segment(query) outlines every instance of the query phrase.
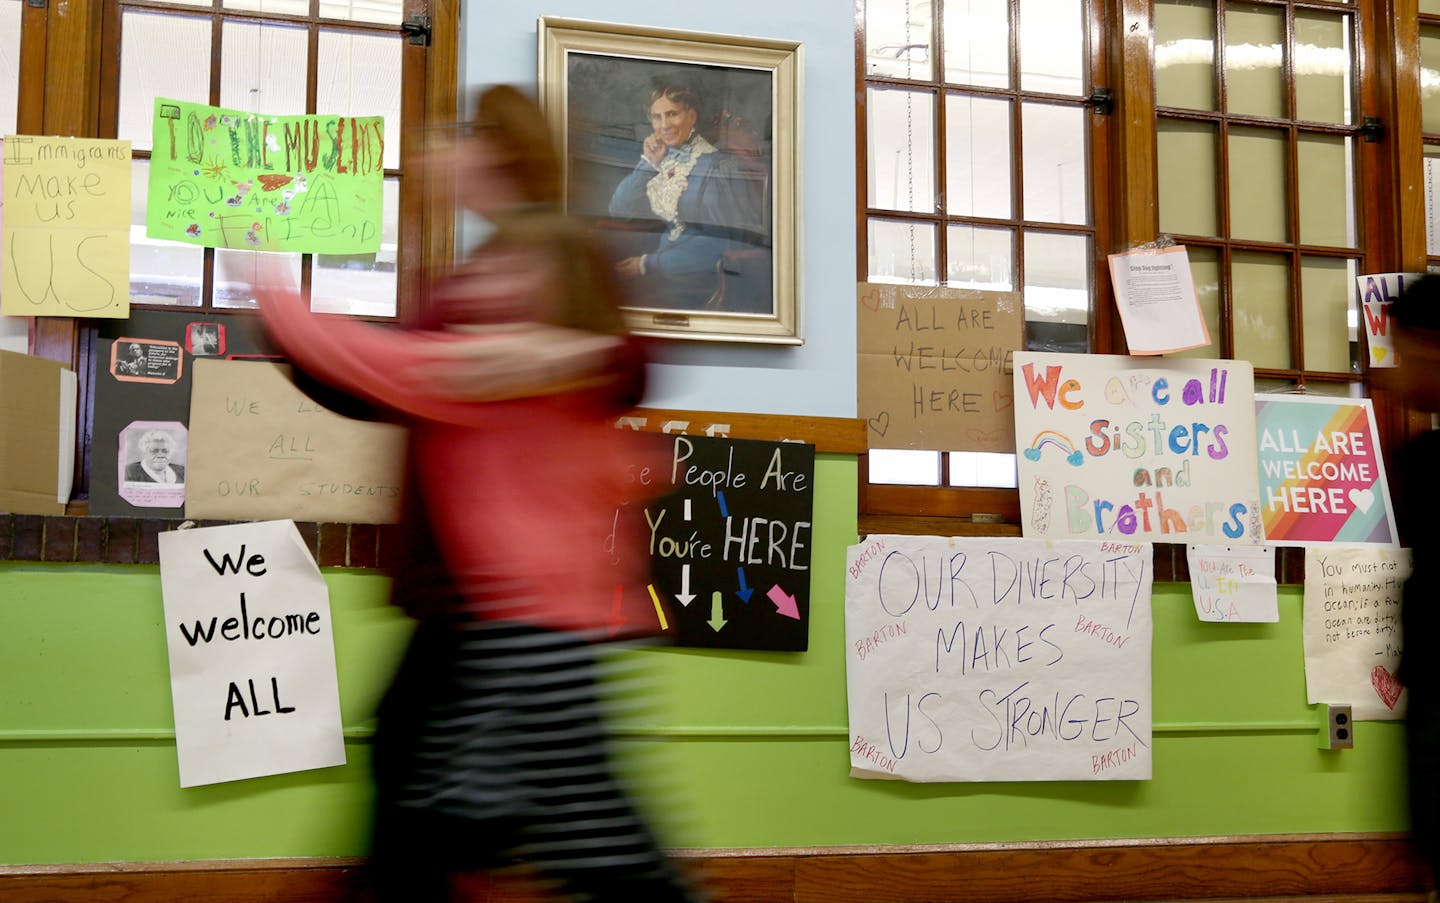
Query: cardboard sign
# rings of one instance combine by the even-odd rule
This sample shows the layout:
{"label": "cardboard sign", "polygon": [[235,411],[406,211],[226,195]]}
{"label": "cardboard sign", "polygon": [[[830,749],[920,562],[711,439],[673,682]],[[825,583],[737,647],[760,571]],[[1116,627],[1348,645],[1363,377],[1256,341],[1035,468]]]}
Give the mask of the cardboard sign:
{"label": "cardboard sign", "polygon": [[0,265],[0,311],[8,315],[125,318],[129,312],[130,249],[131,143],[118,140],[9,135],[3,143],[3,189],[5,213],[0,233],[3,243],[3,261]]}
{"label": "cardboard sign", "polygon": [[380,248],[382,200],[384,132],[381,116],[315,115],[270,116],[157,97],[155,104],[147,206],[147,236],[217,248],[338,254],[374,253]]}
{"label": "cardboard sign", "polygon": [[0,513],[63,515],[72,488],[77,382],[75,373],[56,361],[0,350]]}
{"label": "cardboard sign", "polygon": [[159,536],[160,567],[181,786],[186,787],[338,765],[345,762],[328,588],[292,520],[162,532]]}
{"label": "cardboard sign", "polygon": [[1411,573],[1411,550],[1361,546],[1307,547],[1303,607],[1303,635],[1307,697],[1310,703],[1351,704],[1354,718],[1361,720],[1392,720],[1404,717],[1407,695],[1395,676],[1402,649],[1400,610],[1403,583]]}
{"label": "cardboard sign", "polygon": [[933,781],[1139,780],[1151,777],[1151,545],[1141,544],[872,535],[848,550],[845,610],[851,773],[853,777]]}
{"label": "cardboard sign", "polygon": [[287,517],[319,522],[392,523],[399,519],[406,436],[401,426],[352,420],[327,410],[299,391],[290,380],[289,368],[274,363],[196,359],[193,368],[190,414],[191,469],[184,507],[189,518],[256,519]]}
{"label": "cardboard sign", "polygon": [[1369,352],[1369,367],[1373,369],[1396,368],[1399,364],[1390,329],[1388,307],[1405,289],[1406,285],[1420,279],[1425,273],[1385,273],[1356,276],[1356,281],[1361,303],[1361,310]]}
{"label": "cardboard sign", "polygon": [[1187,558],[1194,604],[1198,618],[1201,622],[1260,623],[1278,623],[1278,589],[1275,574],[1275,553],[1271,546],[1205,546],[1192,544],[1187,546]]}
{"label": "cardboard sign", "polygon": [[1256,468],[1253,369],[1248,362],[1224,360],[1140,360],[1117,356],[1020,352],[1015,357],[1015,405],[1020,499],[1024,535],[1034,537],[1232,544],[1263,543]]}
{"label": "cardboard sign", "polygon": [[1267,540],[1278,545],[1301,546],[1326,543],[1372,543],[1397,546],[1398,538],[1371,400],[1290,395],[1256,395],[1256,414],[1263,518]]}
{"label": "cardboard sign", "polygon": [[[605,543],[613,556],[625,547],[614,540],[637,531],[646,538],[652,582],[646,587],[659,629],[678,645],[715,648],[803,651],[808,647],[810,573],[814,474],[814,445],[675,434],[669,438],[668,466],[662,470],[645,464],[632,467],[631,479],[662,494],[639,511],[628,507],[615,511],[614,528]],[[617,593],[634,593],[635,587],[617,587]]]}
{"label": "cardboard sign", "polygon": [[868,424],[868,443],[870,448],[943,450],[1006,453],[1014,451],[1011,356],[1024,345],[1023,305],[1020,293],[985,292],[929,286],[859,283],[857,299],[857,326],[859,409]]}

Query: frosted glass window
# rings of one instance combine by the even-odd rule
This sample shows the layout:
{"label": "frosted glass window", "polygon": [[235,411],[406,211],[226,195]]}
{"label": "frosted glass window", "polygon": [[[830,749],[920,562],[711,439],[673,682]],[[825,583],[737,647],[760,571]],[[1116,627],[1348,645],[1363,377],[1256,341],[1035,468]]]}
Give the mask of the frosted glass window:
{"label": "frosted glass window", "polygon": [[1234,239],[1281,242],[1290,241],[1285,132],[1273,129],[1232,127],[1229,132],[1229,187],[1230,237]]}
{"label": "frosted glass window", "polygon": [[1210,359],[1223,357],[1221,314],[1222,284],[1218,250],[1196,245],[1188,245],[1187,252],[1197,298],[1210,340],[1210,345],[1166,355],[1167,357],[1196,358]]}
{"label": "frosted glass window", "polygon": [[1084,91],[1084,56],[1086,47],[1083,0],[1020,0],[1020,55],[1021,89],[1025,91],[1080,96]]}
{"label": "frosted glass window", "polygon": [[1157,123],[1157,149],[1159,225],[1161,232],[1173,235],[1219,236],[1217,136],[1215,127],[1208,124],[1177,120],[1160,119]]}
{"label": "frosted glass window", "polygon": [[1286,116],[1285,89],[1282,66],[1285,25],[1284,9],[1230,4],[1226,8],[1225,68],[1228,112],[1247,115],[1281,117]]}
{"label": "frosted glass window", "polygon": [[869,221],[868,235],[869,259],[869,280],[879,282],[921,284],[937,284],[936,265],[936,230],[932,224],[873,219]]}
{"label": "frosted glass window", "polygon": [[1256,368],[1287,369],[1293,366],[1290,350],[1290,298],[1291,284],[1289,258],[1281,255],[1250,252],[1235,252],[1232,259],[1232,281],[1235,359],[1249,360]]}
{"label": "frosted glass window", "polygon": [[932,16],[930,3],[916,0],[870,0],[865,5],[866,71],[868,75],[929,80],[933,77],[933,57],[931,53]]}
{"label": "frosted glass window", "polygon": [[935,99],[933,93],[873,88],[868,91],[868,118],[869,202],[872,207],[904,211],[933,212],[937,209],[934,151]]}
{"label": "frosted glass window", "polygon": [[1023,293],[1027,330],[1027,347],[1032,349],[1084,353],[1088,351],[1088,325],[1090,304],[1092,242],[1088,236],[1032,231],[1024,233],[1024,280]]}
{"label": "frosted glass window", "polygon": [[1016,458],[1015,454],[971,452],[951,452],[949,456],[950,485],[996,488],[1015,488],[1018,484]]}
{"label": "frosted glass window", "polygon": [[403,0],[320,0],[319,13],[322,17],[385,24],[398,24],[402,21],[403,7]]}
{"label": "frosted glass window", "polygon": [[121,55],[117,138],[131,141],[134,151],[151,151],[154,102],[157,97],[200,103],[208,102],[207,80],[194,74],[209,72],[211,48],[211,24],[208,17],[127,10],[123,16],[124,45]]}
{"label": "frosted glass window", "polygon": [[1155,46],[1154,54],[1157,104],[1163,106],[1202,110],[1216,110],[1215,61],[1215,11],[1213,3],[1194,0],[1170,0],[1154,4]]}
{"label": "frosted glass window", "polygon": [[1356,243],[1353,139],[1344,136],[1300,134],[1297,141],[1298,190],[1301,242],[1305,244],[1354,247]]}
{"label": "frosted glass window", "polygon": [[399,167],[401,98],[401,57],[404,39],[397,35],[379,35],[329,30],[322,30],[319,35],[317,67],[317,89],[316,112],[356,116],[383,116],[385,130],[384,167],[392,169]]}
{"label": "frosted glass window", "polygon": [[932,451],[871,449],[868,454],[869,478],[870,483],[938,486],[940,478],[940,453]]}
{"label": "frosted glass window", "polygon": [[994,291],[1012,291],[1015,285],[1014,264],[1014,233],[1009,229],[977,227],[959,224],[947,226],[947,284],[951,286]]}
{"label": "frosted glass window", "polygon": [[1011,105],[1009,101],[950,94],[946,99],[946,198],[949,214],[956,216],[974,216],[1005,219],[1012,217],[1012,176]]}
{"label": "frosted glass window", "polygon": [[220,106],[269,116],[304,114],[308,49],[306,28],[294,26],[228,21],[223,24]]}
{"label": "frosted glass window", "polygon": [[1029,103],[1022,103],[1022,189],[1024,218],[1028,220],[1069,224],[1085,224],[1090,221],[1087,188],[1086,127],[1090,112],[1084,107]]}
{"label": "frosted glass window", "polygon": [[1295,17],[1294,69],[1297,119],[1347,125],[1353,121],[1352,96],[1351,92],[1352,74],[1351,17],[1344,15],[1334,15],[1308,10],[1296,10]]}
{"label": "frosted glass window", "polygon": [[223,0],[223,6],[230,10],[256,11],[279,14],[306,16],[309,12],[309,0]]}
{"label": "frosted glass window", "polygon": [[316,311],[371,316],[394,316],[397,311],[397,262],[399,183],[397,179],[385,179],[383,186],[382,234],[380,250],[374,255],[316,255],[311,288],[311,308]]}
{"label": "frosted glass window", "polygon": [[1358,374],[1361,370],[1358,313],[1356,305],[1355,284],[1358,267],[1356,260],[1307,256],[1302,259],[1301,276],[1304,369]]}
{"label": "frosted glass window", "polygon": [[20,0],[0,0],[0,136],[17,133],[18,127],[19,52],[22,4]]}
{"label": "frosted glass window", "polygon": [[1420,84],[1422,111],[1422,132],[1430,134],[1440,133],[1440,28],[1427,26],[1420,29]]}
{"label": "frosted glass window", "polygon": [[1009,0],[968,0],[964,6],[946,6],[944,18],[944,80],[948,83],[1003,88],[1010,86],[1009,33]]}
{"label": "frosted glass window", "polygon": [[132,303],[198,306],[201,302],[204,248],[186,243],[146,237],[147,190],[149,174],[149,160],[132,160],[130,228],[130,299]]}

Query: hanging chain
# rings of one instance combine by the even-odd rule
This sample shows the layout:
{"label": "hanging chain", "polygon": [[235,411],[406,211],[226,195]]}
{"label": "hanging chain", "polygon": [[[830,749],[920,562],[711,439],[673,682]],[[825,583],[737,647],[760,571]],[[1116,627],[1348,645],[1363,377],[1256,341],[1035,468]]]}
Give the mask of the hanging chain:
{"label": "hanging chain", "polygon": [[[913,110],[914,91],[906,91],[906,150],[907,194],[908,210],[915,211]],[[913,79],[913,45],[910,40],[911,18],[911,0],[905,0],[905,39],[903,43],[905,56],[905,75],[907,80]],[[915,232],[917,227],[912,223],[908,228],[910,260],[910,278],[912,283],[920,282]]]}

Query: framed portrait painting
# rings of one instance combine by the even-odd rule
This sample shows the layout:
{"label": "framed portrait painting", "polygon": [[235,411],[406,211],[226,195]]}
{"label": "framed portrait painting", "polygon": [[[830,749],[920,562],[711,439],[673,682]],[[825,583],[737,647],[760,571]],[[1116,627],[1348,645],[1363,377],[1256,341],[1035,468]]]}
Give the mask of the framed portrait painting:
{"label": "framed portrait painting", "polygon": [[625,310],[629,326],[638,334],[695,340],[800,344],[797,238],[800,44],[792,42],[541,17],[538,28],[541,101],[561,144],[565,165],[567,211],[589,225],[625,289]]}

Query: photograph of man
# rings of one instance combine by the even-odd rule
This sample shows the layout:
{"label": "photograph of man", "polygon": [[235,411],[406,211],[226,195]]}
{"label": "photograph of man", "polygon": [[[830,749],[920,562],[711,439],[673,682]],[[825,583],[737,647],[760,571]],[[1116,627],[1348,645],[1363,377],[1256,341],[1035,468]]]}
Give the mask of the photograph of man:
{"label": "photograph of man", "polygon": [[220,349],[219,345],[218,324],[210,323],[192,323],[190,327],[190,350],[193,355],[199,356],[214,355],[219,353]]}
{"label": "photograph of man", "polygon": [[[651,251],[618,260],[616,271],[633,284],[636,304],[679,309],[769,312],[771,307],[769,271],[770,259],[761,234],[764,173],[746,165],[738,155],[721,149],[698,130],[700,103],[689,87],[673,83],[654,88],[647,96],[645,111],[651,130],[641,143],[640,159],[611,193],[609,216],[630,220],[657,220],[659,236]],[[726,279],[741,276],[737,262],[743,253],[761,259],[747,276],[752,282],[749,292],[726,291]],[[715,124],[732,125],[722,116]]]}
{"label": "photograph of man", "polygon": [[145,351],[143,345],[139,343],[128,343],[120,348],[117,356],[116,375],[139,376],[145,371]]}
{"label": "photograph of man", "polygon": [[179,444],[170,430],[151,429],[141,433],[134,446],[139,459],[125,465],[124,478],[126,482],[174,484],[183,484],[185,480],[185,466],[180,463],[175,463],[172,459],[177,456]]}

